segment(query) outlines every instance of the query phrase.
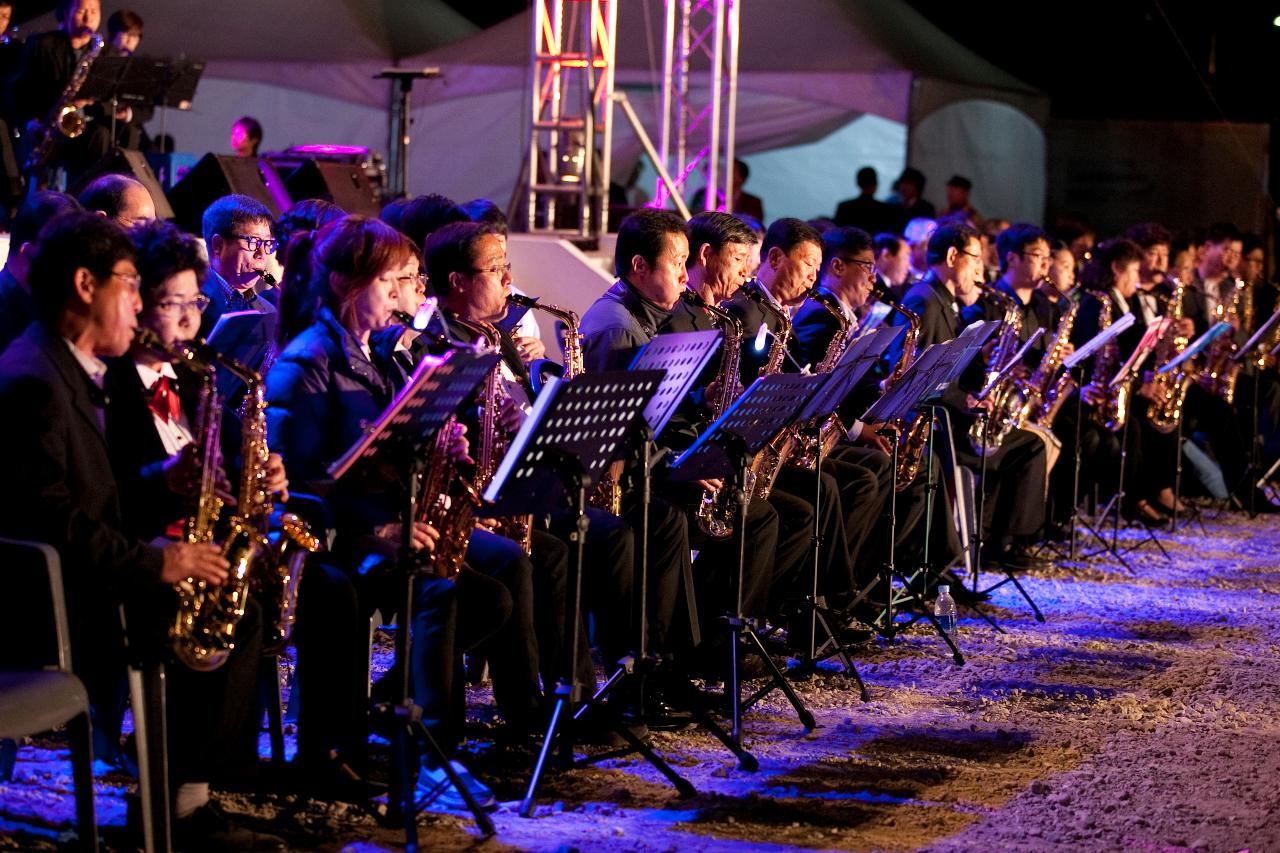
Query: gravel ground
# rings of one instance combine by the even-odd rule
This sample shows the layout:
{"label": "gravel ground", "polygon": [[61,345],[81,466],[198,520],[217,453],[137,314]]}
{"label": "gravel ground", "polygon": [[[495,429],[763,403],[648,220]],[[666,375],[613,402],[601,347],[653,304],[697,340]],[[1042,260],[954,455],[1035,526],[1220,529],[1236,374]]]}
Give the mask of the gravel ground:
{"label": "gravel ground", "polygon": [[[1129,555],[1134,572],[1097,557],[1023,579],[1049,620],[1038,624],[1011,586],[996,591],[989,611],[1009,633],[999,633],[963,610],[958,634],[967,664],[957,667],[931,631],[917,627],[893,643],[869,647],[856,660],[872,694],[865,704],[834,669],[796,686],[819,726],[807,733],[776,691],[748,715],[746,744],[761,762],[759,772],[744,773],[714,739],[698,731],[653,734],[652,743],[699,791],[684,800],[648,765],[631,756],[547,777],[534,819],[518,818],[515,808],[530,770],[477,753],[469,763],[499,794],[498,838],[482,843],[468,818],[426,813],[420,822],[423,844],[432,850],[628,851],[863,850],[1280,850],[1280,598],[1280,522],[1231,514],[1162,538],[1171,560],[1149,545]],[[46,738],[20,750],[16,782],[0,786],[0,849],[54,849],[53,838],[72,818],[69,773],[60,741]],[[282,834],[296,850],[396,850],[400,835],[361,810],[281,796],[229,795],[220,800],[247,823]],[[128,778],[104,773],[97,789],[100,821],[120,824]],[[470,698],[478,716],[486,694],[476,689]],[[1138,545],[1139,533],[1121,531],[1123,545]]]}

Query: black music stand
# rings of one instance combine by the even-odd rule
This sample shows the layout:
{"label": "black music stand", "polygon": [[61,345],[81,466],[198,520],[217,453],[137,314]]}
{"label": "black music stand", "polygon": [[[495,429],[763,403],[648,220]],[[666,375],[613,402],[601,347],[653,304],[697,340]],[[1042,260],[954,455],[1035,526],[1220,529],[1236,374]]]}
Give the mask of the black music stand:
{"label": "black music stand", "polygon": [[[663,374],[655,370],[585,374],[568,381],[550,379],[516,437],[485,492],[484,515],[503,516],[547,512],[560,507],[565,497],[571,498],[578,517],[572,539],[575,557],[575,575],[571,661],[577,661],[582,639],[580,625],[585,539],[588,528],[587,493],[620,450],[631,427],[658,388]],[[555,687],[556,700],[535,768],[518,814],[531,817],[536,794],[557,734],[566,765],[573,763],[572,707],[581,702],[582,688],[571,669]],[[682,796],[692,796],[696,790],[616,717],[608,720],[614,731],[670,781]]]}
{"label": "black music stand", "polygon": [[[998,324],[990,321],[955,339],[931,347],[915,361],[894,387],[869,408],[862,418],[863,422],[910,423],[920,409],[925,408],[962,373]],[[963,665],[963,657],[953,638],[944,630],[912,585],[919,574],[918,570],[909,577],[896,567],[896,549],[891,546],[882,581],[886,587],[887,600],[885,609],[877,621],[879,633],[891,639],[921,618],[927,619],[952,652],[953,659],[958,665]],[[910,602],[918,615],[904,624],[899,624],[894,617],[894,606],[901,601]],[[896,488],[890,496],[889,513],[891,526],[890,537],[896,537]],[[892,465],[895,472],[899,462],[899,441],[892,444]],[[892,586],[894,579],[903,587],[901,593],[894,594]]]}
{"label": "black music stand", "polygon": [[[1250,466],[1246,478],[1260,470],[1261,462],[1260,431],[1260,415],[1259,410],[1261,367],[1257,364],[1253,364],[1251,435],[1250,448]],[[1280,310],[1276,310],[1268,319],[1230,359],[1233,363],[1242,365],[1255,350],[1262,350],[1280,323]],[[1251,518],[1257,518],[1258,514],[1256,499],[1259,491],[1263,486],[1257,485],[1250,489],[1248,512]],[[1263,476],[1261,481],[1265,484],[1267,477]]]}
{"label": "black music stand", "polygon": [[[639,564],[637,568],[639,639],[636,654],[622,658],[618,668],[573,716],[576,723],[626,677],[634,675],[642,680],[653,672],[658,661],[648,651],[647,617],[649,510],[653,466],[662,456],[652,454],[653,442],[662,432],[714,354],[723,337],[718,329],[658,335],[649,341],[635,356],[627,371],[663,371],[663,379],[645,407],[642,418],[634,420],[633,431],[641,433],[632,443],[638,451],[637,470],[640,478],[641,520],[636,535],[639,539]],[[712,719],[706,709],[704,698],[682,673],[669,673],[668,681],[687,702],[696,723],[718,739],[738,758],[741,770],[758,770],[758,761]],[[691,601],[690,612],[692,629],[696,634],[696,604]],[[692,576],[686,576],[683,582],[692,590]],[[606,757],[616,757],[618,753],[608,753]]]}
{"label": "black music stand", "polygon": [[[821,480],[824,455],[822,451],[821,430],[828,417],[832,416],[905,329],[901,327],[881,327],[853,341],[797,418],[806,424],[800,433],[813,442],[815,483],[814,493],[813,564],[810,593],[801,602],[797,616],[809,616],[808,642],[803,657],[787,674],[806,676],[816,672],[817,663],[837,656],[846,675],[852,675],[857,682],[862,700],[868,701],[867,689],[849,654],[848,647],[840,642],[831,626],[835,616],[819,591],[823,540],[821,534]],[[755,701],[747,700],[748,708]],[[819,644],[819,630],[823,638]]]}
{"label": "black music stand", "polygon": [[733,493],[738,507],[736,534],[738,549],[737,601],[734,613],[725,616],[730,636],[731,663],[730,679],[725,689],[732,691],[732,737],[741,743],[743,706],[738,662],[740,644],[760,658],[769,672],[771,684],[784,692],[807,731],[815,727],[814,719],[777,666],[769,656],[755,628],[756,620],[743,614],[743,594],[745,575],[746,523],[750,494],[755,489],[749,474],[753,458],[795,419],[801,409],[825,378],[795,374],[774,374],[757,379],[672,465],[672,479],[682,481],[731,477]]}
{"label": "black music stand", "polygon": [[402,821],[407,851],[418,850],[415,790],[417,764],[412,747],[418,741],[439,764],[473,815],[484,836],[494,835],[494,824],[459,777],[445,753],[422,722],[422,708],[412,701],[410,650],[415,582],[422,568],[412,544],[413,523],[418,517],[418,497],[436,436],[477,388],[498,362],[499,356],[451,351],[440,357],[425,356],[407,383],[367,433],[328,469],[333,480],[345,478],[385,483],[390,473],[408,464],[409,476],[401,519],[403,534],[399,567],[404,583],[400,609],[400,624],[395,636],[395,659],[400,677],[396,701],[374,705],[374,715],[391,729],[393,745],[393,783],[388,801],[388,816]]}

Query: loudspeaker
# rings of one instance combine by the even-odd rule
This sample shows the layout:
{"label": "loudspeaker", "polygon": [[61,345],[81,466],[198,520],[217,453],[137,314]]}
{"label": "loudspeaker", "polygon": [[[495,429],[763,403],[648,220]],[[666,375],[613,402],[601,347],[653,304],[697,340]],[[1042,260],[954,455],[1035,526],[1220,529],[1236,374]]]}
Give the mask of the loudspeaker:
{"label": "loudspeaker", "polygon": [[[208,153],[170,190],[169,199],[174,211],[174,220],[183,230],[200,235],[202,218],[206,208],[219,198],[233,193],[247,195],[263,203],[269,210],[273,219],[278,219],[282,209],[280,198],[283,193],[283,186],[275,194],[269,188],[260,168],[258,158],[228,156]],[[283,207],[289,206],[288,198],[285,194]]]}
{"label": "loudspeaker", "polygon": [[72,194],[77,196],[95,179],[105,174],[124,174],[133,177],[146,187],[153,201],[158,219],[165,220],[174,218],[174,212],[162,186],[143,153],[137,150],[114,147],[80,177],[77,183],[72,189]]}
{"label": "loudspeaker", "polygon": [[284,181],[291,197],[296,200],[317,198],[332,202],[350,214],[361,214],[376,218],[381,212],[376,192],[362,168],[357,164],[312,160],[306,160],[294,169]]}

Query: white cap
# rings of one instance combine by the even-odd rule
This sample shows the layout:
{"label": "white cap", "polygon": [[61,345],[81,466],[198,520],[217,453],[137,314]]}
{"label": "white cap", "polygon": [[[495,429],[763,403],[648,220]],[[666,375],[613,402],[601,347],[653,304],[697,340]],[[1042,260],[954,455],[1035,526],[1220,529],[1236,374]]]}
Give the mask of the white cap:
{"label": "white cap", "polygon": [[949,584],[939,584],[937,587],[939,594],[949,594]]}

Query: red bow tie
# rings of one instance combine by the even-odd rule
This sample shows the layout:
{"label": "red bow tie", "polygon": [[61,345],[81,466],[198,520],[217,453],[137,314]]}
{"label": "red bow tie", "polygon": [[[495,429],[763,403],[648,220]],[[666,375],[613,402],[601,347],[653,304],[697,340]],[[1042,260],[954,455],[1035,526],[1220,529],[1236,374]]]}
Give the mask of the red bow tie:
{"label": "red bow tie", "polygon": [[168,377],[162,375],[150,389],[151,395],[148,401],[148,407],[157,417],[167,421],[176,422],[180,420],[181,412],[181,401],[177,392],[170,382]]}

